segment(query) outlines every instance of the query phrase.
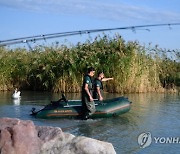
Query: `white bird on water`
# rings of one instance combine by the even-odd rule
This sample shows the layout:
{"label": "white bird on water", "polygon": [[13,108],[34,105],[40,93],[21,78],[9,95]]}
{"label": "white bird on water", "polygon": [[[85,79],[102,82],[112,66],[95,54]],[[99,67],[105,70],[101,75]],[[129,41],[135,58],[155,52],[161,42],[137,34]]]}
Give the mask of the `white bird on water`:
{"label": "white bird on water", "polygon": [[21,92],[16,89],[18,88],[16,88],[12,96],[12,98],[17,99],[15,98],[20,98],[21,97],[20,94]]}

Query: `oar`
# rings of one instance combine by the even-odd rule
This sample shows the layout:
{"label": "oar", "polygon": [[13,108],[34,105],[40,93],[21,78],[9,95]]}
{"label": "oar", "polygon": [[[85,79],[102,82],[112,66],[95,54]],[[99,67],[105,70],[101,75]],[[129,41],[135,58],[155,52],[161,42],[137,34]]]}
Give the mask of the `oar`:
{"label": "oar", "polygon": [[[81,101],[83,100],[68,100],[68,102],[72,102],[75,101],[76,102]],[[98,99],[93,99],[94,101],[98,101]]]}
{"label": "oar", "polygon": [[[70,105],[62,106],[66,108],[72,107],[83,106],[81,104],[78,104],[74,105]],[[95,106],[99,105],[95,103]]]}
{"label": "oar", "polygon": [[[67,104],[67,105],[63,107],[69,107],[82,106],[81,104],[71,105]],[[81,102],[81,100],[68,100],[68,102]],[[98,99],[93,99],[94,101],[98,101]],[[95,104],[96,107],[98,104]]]}

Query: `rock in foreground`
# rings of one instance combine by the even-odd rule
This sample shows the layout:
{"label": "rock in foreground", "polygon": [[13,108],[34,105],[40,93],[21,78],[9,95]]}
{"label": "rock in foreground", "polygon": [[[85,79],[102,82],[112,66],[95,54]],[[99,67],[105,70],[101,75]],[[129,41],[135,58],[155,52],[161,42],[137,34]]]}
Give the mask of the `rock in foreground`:
{"label": "rock in foreground", "polygon": [[89,138],[81,136],[77,137],[71,134],[62,132],[61,128],[55,127],[37,126],[36,127],[32,121],[25,121],[17,119],[7,118],[1,118],[0,121],[0,154],[114,154],[116,153],[111,143],[104,142]]}

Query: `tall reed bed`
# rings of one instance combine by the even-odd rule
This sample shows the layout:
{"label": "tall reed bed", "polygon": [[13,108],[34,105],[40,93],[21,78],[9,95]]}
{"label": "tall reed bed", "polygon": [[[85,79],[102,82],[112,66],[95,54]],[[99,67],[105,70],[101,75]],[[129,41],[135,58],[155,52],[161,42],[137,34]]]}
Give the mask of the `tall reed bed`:
{"label": "tall reed bed", "polygon": [[[79,43],[76,45],[69,47],[63,45],[61,46],[56,46],[36,48],[34,51],[27,51],[27,49],[20,48],[12,50],[4,48],[0,48],[0,90],[10,90],[16,87],[23,89],[36,90],[44,90],[56,92],[64,91],[65,92],[80,92],[83,76],[88,66],[92,66],[95,67],[97,71],[99,70],[103,71],[107,77],[112,77],[115,79],[105,83],[105,91],[121,93],[158,91],[162,91],[166,88],[174,88],[180,85],[180,65],[179,61],[170,58],[165,50],[161,50],[156,47],[150,48],[142,46],[137,42],[125,42],[118,34],[112,38],[106,35],[103,36],[97,36],[95,40],[91,43],[88,39],[84,44]],[[178,52],[174,51],[177,54],[175,58],[179,58]]]}

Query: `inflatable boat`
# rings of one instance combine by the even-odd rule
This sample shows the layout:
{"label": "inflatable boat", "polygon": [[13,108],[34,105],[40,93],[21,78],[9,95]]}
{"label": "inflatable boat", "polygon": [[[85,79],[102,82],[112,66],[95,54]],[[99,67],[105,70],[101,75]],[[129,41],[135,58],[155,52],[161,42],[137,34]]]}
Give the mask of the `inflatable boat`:
{"label": "inflatable boat", "polygon": [[[43,119],[50,118],[81,118],[82,116],[82,105],[81,100],[67,100],[63,95],[62,98],[60,100],[56,101],[51,101],[51,103],[45,106],[45,107],[38,111],[37,112],[35,108],[32,108],[32,113],[30,114],[38,118],[45,118]],[[131,106],[131,102],[127,99],[129,98],[121,97],[117,97],[119,98],[107,99],[102,101],[102,102],[98,100],[94,100],[96,109],[96,112],[92,115],[89,117],[93,119],[96,118],[104,118],[116,116],[120,115],[129,111]]]}

